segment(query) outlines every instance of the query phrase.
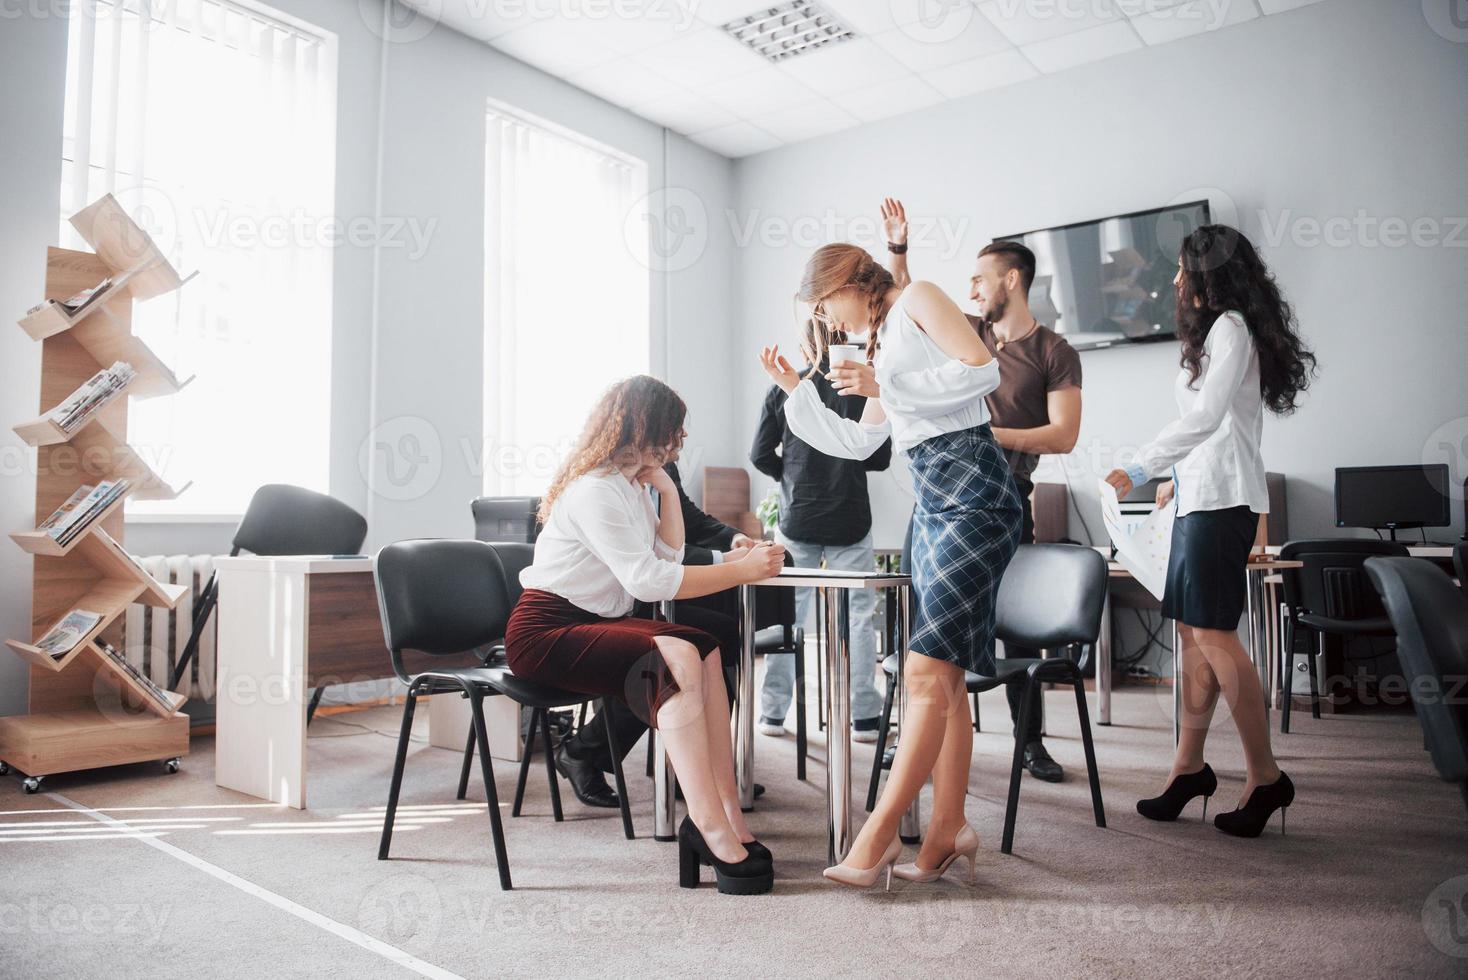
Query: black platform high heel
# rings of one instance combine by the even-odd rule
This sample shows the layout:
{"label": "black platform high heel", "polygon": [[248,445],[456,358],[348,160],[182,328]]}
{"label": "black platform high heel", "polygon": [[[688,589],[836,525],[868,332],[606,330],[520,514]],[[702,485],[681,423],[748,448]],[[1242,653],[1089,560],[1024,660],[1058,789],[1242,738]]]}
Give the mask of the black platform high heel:
{"label": "black platform high heel", "polygon": [[719,893],[744,895],[768,893],[773,888],[773,871],[770,859],[750,853],[742,861],[731,863],[722,861],[714,855],[698,829],[686,816],[680,825],[677,836],[679,852],[679,885],[685,888],[697,888],[700,883],[700,865],[707,864],[714,868]]}
{"label": "black platform high heel", "polygon": [[1176,820],[1183,809],[1192,799],[1201,795],[1204,799],[1203,818],[1205,821],[1208,801],[1217,789],[1217,778],[1210,766],[1206,762],[1204,767],[1196,773],[1180,775],[1174,779],[1160,796],[1137,801],[1136,808],[1141,815],[1151,820],[1167,822]]}
{"label": "black platform high heel", "polygon": [[1285,813],[1295,798],[1294,784],[1282,770],[1278,779],[1272,783],[1255,787],[1243,807],[1215,816],[1215,825],[1219,830],[1234,836],[1256,838],[1260,835],[1275,810],[1279,810],[1281,814],[1281,834],[1285,834]]}

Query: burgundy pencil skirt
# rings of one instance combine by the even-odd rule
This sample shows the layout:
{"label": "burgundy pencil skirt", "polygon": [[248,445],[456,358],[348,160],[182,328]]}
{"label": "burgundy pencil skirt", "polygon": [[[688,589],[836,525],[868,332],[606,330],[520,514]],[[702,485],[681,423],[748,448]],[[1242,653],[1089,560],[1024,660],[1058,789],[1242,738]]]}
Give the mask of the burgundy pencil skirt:
{"label": "burgundy pencil skirt", "polygon": [[555,593],[526,588],[520,596],[508,622],[505,635],[507,663],[516,676],[590,695],[615,697],[626,703],[640,719],[654,728],[658,709],[680,689],[654,641],[656,636],[670,636],[685,640],[697,648],[701,659],[718,650],[718,642],[711,634],[692,627],[633,617],[604,618],[580,608]]}

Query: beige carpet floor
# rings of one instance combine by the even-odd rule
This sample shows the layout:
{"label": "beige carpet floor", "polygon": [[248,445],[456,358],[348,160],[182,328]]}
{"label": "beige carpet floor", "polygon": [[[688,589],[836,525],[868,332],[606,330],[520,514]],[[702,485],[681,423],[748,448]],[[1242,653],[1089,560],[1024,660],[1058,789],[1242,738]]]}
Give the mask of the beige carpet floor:
{"label": "beige carpet floor", "polygon": [[[507,820],[515,769],[502,763],[497,772],[516,891],[498,891],[481,788],[455,803],[458,754],[416,742],[411,750],[393,861],[374,859],[399,710],[387,707],[321,719],[312,727],[310,811],[278,808],[213,785],[211,738],[199,738],[177,776],[150,765],[47,779],[42,794],[24,796],[13,779],[0,780],[0,977],[412,977],[390,949],[419,958],[421,972],[474,977],[684,976],[717,972],[763,977],[859,975],[1341,977],[1463,976],[1468,965],[1468,819],[1457,789],[1435,778],[1412,715],[1398,712],[1298,719],[1295,734],[1276,738],[1277,751],[1300,790],[1283,837],[1277,819],[1261,840],[1232,840],[1200,821],[1197,803],[1174,825],[1149,824],[1134,813],[1133,801],[1160,788],[1169,755],[1168,693],[1129,688],[1117,692],[1114,726],[1095,729],[1109,826],[1098,830],[1091,821],[1072,700],[1058,691],[1047,696],[1052,752],[1069,770],[1063,785],[1024,781],[1014,856],[998,853],[1010,745],[1001,694],[986,696],[967,811],[984,839],[977,886],[958,880],[857,893],[824,883],[824,747],[813,743],[809,782],[794,780],[794,740],[758,737],[756,775],[769,789],[751,820],[777,857],[778,881],[767,897],[737,898],[677,888],[675,846],[651,841],[650,783],[641,774],[642,747],[630,781],[639,840],[624,841],[616,811],[587,810],[566,792],[566,821],[553,824],[543,774],[531,780],[524,817]],[[1231,729],[1219,725],[1209,755],[1223,782],[1215,802],[1230,807],[1240,788],[1240,750]],[[856,747],[854,781],[863,790],[872,750]],[[375,951],[341,936],[338,924],[388,945]],[[94,809],[126,829],[66,807],[65,800]],[[144,831],[168,850],[127,835]]]}

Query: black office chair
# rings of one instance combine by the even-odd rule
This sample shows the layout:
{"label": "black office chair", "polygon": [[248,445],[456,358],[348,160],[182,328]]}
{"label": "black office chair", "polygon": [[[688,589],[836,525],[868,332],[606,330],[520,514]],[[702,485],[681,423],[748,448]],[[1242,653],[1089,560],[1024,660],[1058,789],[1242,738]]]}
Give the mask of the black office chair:
{"label": "black office chair", "polygon": [[[1105,559],[1093,549],[1073,545],[1037,544],[1020,546],[1000,582],[996,612],[996,637],[1008,644],[1035,649],[1082,648],[1096,644],[1099,634],[1108,573]],[[1072,657],[1008,658],[997,660],[994,675],[967,672],[965,685],[971,695],[1009,684],[1026,685],[1017,731],[1025,732],[1038,686],[1047,683],[1068,684],[1074,689],[1096,825],[1106,827],[1081,665]],[[868,812],[874,807],[898,675],[898,657],[895,653],[885,659],[882,666],[887,676],[887,691],[867,801]],[[1017,736],[1014,749],[1001,851],[1011,854],[1023,765],[1023,740]]]}
{"label": "black office chair", "polygon": [[541,529],[536,515],[540,505],[541,497],[508,497],[486,496],[471,500],[471,511],[475,524],[475,539],[487,542],[513,542],[534,543]]}
{"label": "black office chair", "polygon": [[1320,719],[1319,694],[1320,684],[1316,672],[1316,658],[1324,653],[1327,635],[1349,638],[1391,638],[1395,632],[1378,597],[1367,582],[1362,566],[1370,556],[1408,556],[1407,547],[1401,543],[1371,539],[1312,539],[1287,542],[1280,551],[1279,559],[1302,561],[1305,567],[1282,571],[1283,597],[1288,613],[1284,629],[1283,702],[1280,731],[1289,734],[1293,692],[1295,639],[1298,629],[1314,635],[1306,656],[1312,716]]}
{"label": "black office chair", "polygon": [[1365,573],[1383,601],[1398,638],[1397,652],[1411,692],[1431,691],[1429,698],[1414,697],[1414,707],[1435,767],[1445,781],[1458,783],[1465,802],[1468,806],[1468,708],[1453,694],[1468,673],[1468,600],[1443,571],[1425,560],[1401,557],[1370,557],[1364,562]]}
{"label": "black office chair", "polygon": [[755,649],[757,656],[790,655],[794,657],[797,768],[797,780],[806,780],[807,743],[806,686],[804,646],[805,630],[795,623],[796,616],[795,589],[780,587],[768,587],[755,589],[757,622],[765,621],[767,616],[773,616],[776,624],[757,630],[755,637]]}
{"label": "black office chair", "polygon": [[[230,557],[243,551],[262,556],[328,555],[353,555],[359,551],[368,531],[365,518],[349,506],[327,495],[285,484],[269,484],[260,487],[254,494],[233,537]],[[204,629],[217,603],[217,574],[211,574],[194,609],[190,636],[181,655],[173,668],[169,687],[176,688],[189,669]],[[315,690],[307,708],[307,723],[313,717],[324,690],[322,685]]]}
{"label": "black office chair", "polygon": [[1453,546],[1453,564],[1459,585],[1463,592],[1468,596],[1468,542],[1460,542]]}
{"label": "black office chair", "polygon": [[[420,696],[459,692],[471,702],[473,743],[478,745],[501,888],[512,888],[482,705],[484,697],[502,695],[541,712],[553,707],[576,706],[590,699],[585,695],[518,678],[506,668],[479,664],[427,669],[414,674],[406,669],[401,655],[405,649],[437,656],[483,651],[502,638],[512,608],[505,566],[494,544],[460,540],[414,540],[395,543],[382,550],[374,560],[374,574],[385,638],[396,675],[408,685],[378,859],[387,860],[416,701]],[[634,837],[614,730],[608,725],[625,837]],[[563,819],[548,733],[543,732],[546,765],[556,821]],[[528,772],[528,745],[517,784],[516,816]]]}

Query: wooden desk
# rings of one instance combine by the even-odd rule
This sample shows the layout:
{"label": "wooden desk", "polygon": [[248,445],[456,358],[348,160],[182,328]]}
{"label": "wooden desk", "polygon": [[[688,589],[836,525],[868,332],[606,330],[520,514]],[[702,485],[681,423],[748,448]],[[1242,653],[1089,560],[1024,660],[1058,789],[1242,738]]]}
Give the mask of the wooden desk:
{"label": "wooden desk", "polygon": [[[307,741],[307,706],[312,690],[322,685],[378,680],[394,676],[381,624],[370,558],[240,556],[216,558],[219,588],[217,657],[216,785],[301,809],[306,807]],[[463,698],[437,697],[430,699],[430,743],[461,752],[467,735],[469,711]],[[484,705],[495,756],[520,757],[519,709],[506,698],[490,698]]]}

